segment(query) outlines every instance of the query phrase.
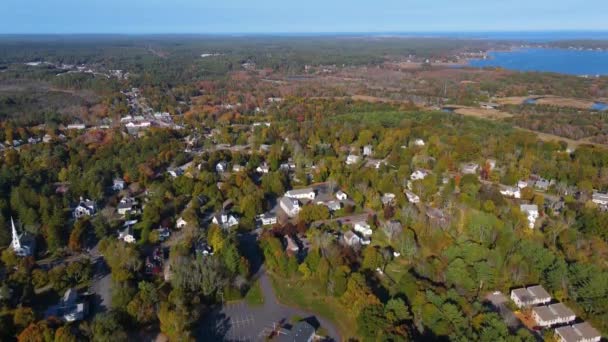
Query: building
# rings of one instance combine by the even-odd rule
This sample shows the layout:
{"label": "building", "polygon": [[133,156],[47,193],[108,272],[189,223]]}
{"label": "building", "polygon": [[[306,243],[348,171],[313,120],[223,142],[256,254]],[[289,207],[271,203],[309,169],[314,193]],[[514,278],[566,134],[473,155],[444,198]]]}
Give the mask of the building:
{"label": "building", "polygon": [[12,238],[11,246],[16,256],[22,257],[31,256],[33,253],[32,243],[28,242],[24,235],[25,234],[18,234],[14,222],[13,218],[11,216],[11,220]]}
{"label": "building", "polygon": [[300,321],[294,325],[290,330],[282,329],[280,333],[279,332],[278,342],[310,342],[314,340],[315,336],[315,328],[308,323],[304,321]]}
{"label": "building", "polygon": [[554,180],[549,180],[542,178],[540,178],[534,182],[534,187],[538,190],[542,191],[546,191],[548,190],[550,186],[551,186],[556,183],[555,182]]}
{"label": "building", "polygon": [[541,304],[546,304],[551,301],[551,297],[547,291],[540,285],[533,286],[515,289],[511,291],[511,295],[510,297],[513,301],[519,308],[531,306]]}
{"label": "building", "polygon": [[348,165],[352,165],[358,163],[360,159],[360,156],[356,155],[349,154],[346,159],[346,164]]}
{"label": "building", "polygon": [[232,214],[228,214],[222,211],[222,212],[215,214],[212,219],[212,223],[220,226],[225,229],[236,226],[239,224],[239,220],[233,215]]}
{"label": "building", "polygon": [[429,173],[425,170],[415,170],[410,176],[410,178],[412,181],[421,180],[425,178]]}
{"label": "building", "polygon": [[180,229],[184,227],[189,223],[181,217],[180,216],[176,222],[176,228]]}
{"label": "building", "polygon": [[521,191],[519,187],[510,187],[509,186],[502,188],[500,191],[501,194],[507,197],[510,197],[518,199],[521,198]]}
{"label": "building", "polygon": [[573,322],[576,318],[574,312],[562,303],[553,304],[544,306],[537,306],[532,308],[532,316],[536,322],[537,326],[544,327],[549,327],[558,324],[563,324]]}
{"label": "building", "polygon": [[294,255],[298,253],[300,249],[294,239],[292,238],[288,235],[284,235],[284,237],[286,244],[286,252],[291,254]]}
{"label": "building", "polygon": [[76,219],[86,216],[91,216],[95,214],[96,210],[96,205],[94,201],[88,199],[84,200],[81,196],[79,204],[75,207],[75,208],[73,212],[73,217]]}
{"label": "building", "polygon": [[264,225],[273,225],[277,223],[277,216],[271,213],[265,213],[261,215],[260,216],[260,220],[263,226]]}
{"label": "building", "polygon": [[602,337],[598,330],[594,329],[588,322],[584,322],[576,324],[570,326],[566,326],[555,329],[555,333],[557,337],[560,342],[600,342]]}
{"label": "building", "polygon": [[414,145],[420,147],[425,146],[425,144],[424,140],[420,139],[415,139],[414,141]]}
{"label": "building", "polygon": [[267,163],[265,162],[256,168],[256,172],[260,173],[264,173],[265,174],[269,173],[270,169]]}
{"label": "building", "polygon": [[596,203],[596,204],[604,206],[608,205],[608,193],[593,192],[592,197],[592,202]]}
{"label": "building", "polygon": [[301,208],[300,209],[300,204],[298,200],[294,198],[290,198],[286,196],[284,196],[279,200],[279,204],[282,210],[286,213],[288,217],[292,218],[298,215],[299,212]]}
{"label": "building", "polygon": [[517,187],[521,189],[528,187],[528,182],[524,180],[520,180],[519,182],[518,180]]}
{"label": "building", "polygon": [[528,225],[530,229],[533,229],[535,224],[536,220],[539,216],[538,206],[534,205],[522,204],[520,207],[521,212],[526,216],[529,224]]}
{"label": "building", "polygon": [[342,237],[345,244],[352,247],[360,246],[361,244],[361,238],[356,234],[352,231],[350,230],[346,232],[345,232]]}
{"label": "building", "polygon": [[338,200],[343,201],[347,199],[348,198],[347,194],[340,190],[337,193],[336,191],[336,195],[335,195]]}
{"label": "building", "polygon": [[61,319],[65,322],[71,322],[83,320],[88,311],[88,305],[85,301],[80,301],[80,298],[77,292],[74,288],[71,288],[66,291],[58,304],[50,308],[46,311],[45,317],[57,317]]}
{"label": "building", "polygon": [[372,156],[373,154],[373,149],[372,145],[365,145],[363,148],[363,155],[366,156]]}
{"label": "building", "polygon": [[234,164],[232,167],[232,171],[235,172],[240,172],[245,170],[245,167],[241,165],[237,164]]}
{"label": "building", "polygon": [[227,163],[223,161],[216,163],[216,171],[220,173],[226,172],[227,170]]}
{"label": "building", "polygon": [[302,189],[296,189],[290,190],[285,193],[285,197],[288,197],[294,199],[303,199],[314,200],[316,196],[316,195],[315,191],[311,188],[304,188]]}
{"label": "building", "polygon": [[171,233],[171,231],[166,227],[160,227],[157,229],[158,235],[158,237],[160,241],[164,241],[168,239],[170,237]]}
{"label": "building", "polygon": [[479,168],[479,165],[476,163],[467,163],[461,166],[461,172],[464,174],[476,174]]}
{"label": "building", "polygon": [[479,104],[482,109],[489,109],[487,110],[497,109],[500,105],[496,103],[488,102],[480,102]]}
{"label": "building", "polygon": [[342,208],[341,203],[341,202],[331,200],[333,201],[322,202],[316,203],[318,204],[325,205],[331,212],[339,210]]}
{"label": "building", "polygon": [[390,205],[394,204],[395,198],[396,198],[395,194],[391,193],[386,193],[382,195],[381,200],[382,204],[386,206],[386,205]]}
{"label": "building", "polygon": [[[132,221],[129,221],[125,223],[126,226],[124,230],[119,232],[119,234],[118,239],[130,244],[135,243],[136,241],[133,230],[133,225],[128,223],[132,223]],[[138,221],[133,221],[136,222]]]}
{"label": "building", "polygon": [[68,131],[69,130],[82,130],[86,128],[86,125],[84,124],[71,124],[67,126]]}
{"label": "building", "polygon": [[407,198],[410,203],[414,203],[415,204],[420,202],[420,200],[419,196],[412,192],[408,190],[403,191],[405,192]]}
{"label": "building", "polygon": [[125,187],[125,182],[123,179],[119,178],[115,178],[113,181],[113,184],[112,189],[115,191],[120,191],[124,189]]}
{"label": "building", "polygon": [[362,234],[364,236],[370,237],[373,233],[373,230],[371,229],[370,225],[364,222],[360,221],[361,222],[355,222],[353,226],[355,231]]}
{"label": "building", "polygon": [[117,206],[117,210],[118,214],[124,216],[132,211],[135,205],[136,206],[137,205],[137,201],[132,197],[125,197],[119,202]]}

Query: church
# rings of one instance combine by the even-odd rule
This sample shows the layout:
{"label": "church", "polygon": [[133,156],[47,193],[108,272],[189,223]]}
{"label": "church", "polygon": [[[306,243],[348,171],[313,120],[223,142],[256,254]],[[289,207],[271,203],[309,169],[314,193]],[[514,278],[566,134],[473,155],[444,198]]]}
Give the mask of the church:
{"label": "church", "polygon": [[17,256],[21,257],[25,257],[33,255],[34,249],[34,240],[26,233],[18,234],[17,230],[15,226],[13,218],[11,216],[12,234],[12,240],[11,247]]}

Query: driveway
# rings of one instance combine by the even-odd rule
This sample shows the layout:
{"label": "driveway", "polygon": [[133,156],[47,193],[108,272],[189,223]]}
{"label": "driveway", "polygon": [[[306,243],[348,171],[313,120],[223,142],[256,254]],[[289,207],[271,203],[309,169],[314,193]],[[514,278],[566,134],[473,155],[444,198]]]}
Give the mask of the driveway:
{"label": "driveway", "polygon": [[508,327],[515,331],[524,326],[511,310],[508,308],[507,304],[509,300],[503,293],[499,292],[491,293],[484,298],[492,304],[492,305],[503,318]]}

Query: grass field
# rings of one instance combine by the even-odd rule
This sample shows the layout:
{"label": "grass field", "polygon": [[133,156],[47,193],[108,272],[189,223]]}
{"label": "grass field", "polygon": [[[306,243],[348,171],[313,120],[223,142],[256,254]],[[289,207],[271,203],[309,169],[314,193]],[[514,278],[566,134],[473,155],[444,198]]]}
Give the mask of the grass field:
{"label": "grass field", "polygon": [[264,303],[264,299],[259,282],[260,281],[256,281],[251,287],[245,296],[245,301],[250,305],[256,306],[257,305],[263,305]]}
{"label": "grass field", "polygon": [[356,337],[357,326],[355,318],[348,314],[349,310],[345,307],[335,298],[327,296],[321,294],[309,284],[293,279],[278,279],[274,276],[270,276],[278,300],[283,304],[311,311],[333,322],[339,331],[343,341]]}

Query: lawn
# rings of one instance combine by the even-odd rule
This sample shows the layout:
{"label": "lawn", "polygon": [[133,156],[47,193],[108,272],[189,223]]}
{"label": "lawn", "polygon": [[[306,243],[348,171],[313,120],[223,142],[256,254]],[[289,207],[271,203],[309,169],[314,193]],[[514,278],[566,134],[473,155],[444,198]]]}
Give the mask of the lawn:
{"label": "lawn", "polygon": [[259,282],[260,281],[255,281],[255,282],[248,291],[245,296],[245,300],[249,305],[256,306],[263,305],[264,301],[264,299]]}
{"label": "lawn", "polygon": [[275,293],[278,299],[282,304],[310,311],[324,318],[333,322],[341,335],[342,340],[348,340],[356,337],[357,326],[355,318],[348,314],[349,310],[345,307],[335,298],[320,294],[311,285],[304,282],[293,279],[278,279],[274,276],[270,275]]}

